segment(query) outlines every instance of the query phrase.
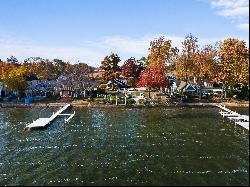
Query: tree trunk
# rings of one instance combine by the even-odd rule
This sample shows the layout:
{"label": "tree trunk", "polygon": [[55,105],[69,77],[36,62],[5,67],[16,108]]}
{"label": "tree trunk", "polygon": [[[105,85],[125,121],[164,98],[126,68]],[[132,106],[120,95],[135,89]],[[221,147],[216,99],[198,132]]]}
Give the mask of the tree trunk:
{"label": "tree trunk", "polygon": [[149,88],[149,98],[151,98],[150,92],[151,90],[150,86]]}
{"label": "tree trunk", "polygon": [[222,89],[222,93],[221,97],[222,101],[224,99],[226,95],[225,91],[226,87],[224,83],[223,84]]}
{"label": "tree trunk", "polygon": [[202,98],[202,85],[200,85],[199,98],[200,101]]}
{"label": "tree trunk", "polygon": [[199,95],[199,100],[203,99],[202,98],[202,91],[204,84],[204,79],[200,80],[199,83],[200,88]]}
{"label": "tree trunk", "polygon": [[20,91],[16,91],[16,93],[18,101],[22,100],[21,99],[21,96]]}

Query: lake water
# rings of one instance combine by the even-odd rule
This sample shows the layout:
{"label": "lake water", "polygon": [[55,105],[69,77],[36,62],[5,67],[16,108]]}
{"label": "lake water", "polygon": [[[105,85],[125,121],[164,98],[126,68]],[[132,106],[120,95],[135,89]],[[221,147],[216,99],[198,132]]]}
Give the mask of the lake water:
{"label": "lake water", "polygon": [[[32,109],[0,109],[0,185],[249,185],[249,135],[247,131],[220,116],[217,109],[168,108],[120,109],[88,109],[76,110],[76,115],[69,123],[63,124],[63,117],[51,124],[47,129],[27,132],[21,132],[24,127],[34,120],[40,117],[48,117],[58,108],[36,108]],[[242,109],[246,113],[250,113],[246,109]]]}

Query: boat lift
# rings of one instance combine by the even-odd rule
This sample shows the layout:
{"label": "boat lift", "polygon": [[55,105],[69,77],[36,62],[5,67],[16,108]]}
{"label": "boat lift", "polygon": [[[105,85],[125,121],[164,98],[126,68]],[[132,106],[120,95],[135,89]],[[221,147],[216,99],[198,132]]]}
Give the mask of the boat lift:
{"label": "boat lift", "polygon": [[75,111],[71,114],[57,114],[60,116],[70,116],[66,119],[64,119],[65,123],[69,122],[71,118],[72,119],[74,117],[75,113]]}

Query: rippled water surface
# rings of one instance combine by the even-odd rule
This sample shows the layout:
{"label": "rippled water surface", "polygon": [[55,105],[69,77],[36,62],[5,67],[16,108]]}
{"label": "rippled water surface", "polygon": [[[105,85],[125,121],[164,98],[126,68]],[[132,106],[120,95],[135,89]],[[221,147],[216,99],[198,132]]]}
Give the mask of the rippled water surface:
{"label": "rippled water surface", "polygon": [[40,117],[49,117],[57,108],[36,108],[32,109],[0,109],[0,185],[249,185],[249,134],[240,127],[236,126],[231,122],[221,117],[216,109],[167,108],[133,109],[90,109],[76,110],[76,115],[69,123],[64,124],[62,118],[51,124],[47,129],[27,132],[21,132],[24,127],[34,120]]}

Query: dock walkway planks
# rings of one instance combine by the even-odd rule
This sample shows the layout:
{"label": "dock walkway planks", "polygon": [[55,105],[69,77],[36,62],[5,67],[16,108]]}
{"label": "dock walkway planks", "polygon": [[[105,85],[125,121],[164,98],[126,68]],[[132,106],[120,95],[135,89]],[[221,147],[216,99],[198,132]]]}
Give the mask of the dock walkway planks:
{"label": "dock walkway planks", "polygon": [[36,120],[32,123],[25,127],[25,129],[40,128],[44,128],[48,125],[58,116],[64,111],[72,105],[68,104],[66,105],[55,113],[49,118],[40,118]]}
{"label": "dock walkway planks", "polygon": [[[245,115],[238,114],[237,112],[234,112],[224,106],[218,105],[216,106],[223,110],[225,110],[223,111],[218,112],[224,117],[228,117],[228,119],[232,120],[237,124],[246,129],[249,130],[249,116]],[[223,112],[225,111],[226,111],[227,112]]]}

